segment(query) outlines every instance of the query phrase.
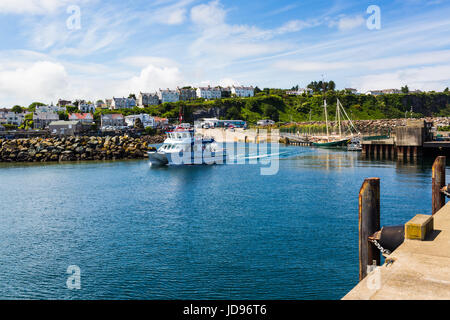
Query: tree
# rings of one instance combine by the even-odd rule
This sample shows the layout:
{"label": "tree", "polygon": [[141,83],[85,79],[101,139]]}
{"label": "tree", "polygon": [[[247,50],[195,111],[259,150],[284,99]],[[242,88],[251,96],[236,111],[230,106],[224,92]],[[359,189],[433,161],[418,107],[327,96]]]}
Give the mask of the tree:
{"label": "tree", "polygon": [[15,105],[11,110],[12,112],[17,113],[22,113],[23,111],[23,107],[19,106],[20,105]]}
{"label": "tree", "polygon": [[67,113],[75,113],[79,111],[78,107],[77,106],[69,105],[67,106],[66,107]]}
{"label": "tree", "polygon": [[402,93],[407,94],[409,93],[409,89],[407,85],[403,86],[405,87],[401,87],[401,89]]}
{"label": "tree", "polygon": [[136,129],[144,129],[144,126],[140,118],[136,118],[135,120],[134,127]]}
{"label": "tree", "polygon": [[330,91],[334,91],[336,87],[336,85],[334,81],[325,82],[321,81],[317,82],[318,81],[313,81],[306,87],[313,90],[315,92],[313,93],[318,93]]}
{"label": "tree", "polygon": [[135,94],[131,94],[127,97],[130,99],[133,98],[131,99],[137,100]]}
{"label": "tree", "polygon": [[447,88],[443,91],[446,93],[450,92],[449,91],[449,87],[445,87]]}
{"label": "tree", "polygon": [[45,104],[43,103],[37,102],[33,102],[33,103],[29,105],[28,109],[30,112],[34,112],[37,106],[45,106]]}

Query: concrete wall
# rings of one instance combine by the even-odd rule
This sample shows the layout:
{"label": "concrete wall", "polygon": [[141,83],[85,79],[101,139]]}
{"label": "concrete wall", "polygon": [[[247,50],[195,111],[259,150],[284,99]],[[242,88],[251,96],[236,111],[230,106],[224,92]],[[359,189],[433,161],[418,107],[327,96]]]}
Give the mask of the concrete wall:
{"label": "concrete wall", "polygon": [[417,126],[418,127],[399,127],[395,128],[396,144],[396,146],[422,146],[424,141],[425,133],[425,129],[426,128]]}

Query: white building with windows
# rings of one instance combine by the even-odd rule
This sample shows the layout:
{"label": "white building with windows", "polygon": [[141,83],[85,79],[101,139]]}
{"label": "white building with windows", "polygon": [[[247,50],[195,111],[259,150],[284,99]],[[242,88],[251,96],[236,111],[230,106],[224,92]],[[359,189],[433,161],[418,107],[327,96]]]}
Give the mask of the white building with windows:
{"label": "white building with windows", "polygon": [[59,107],[52,104],[53,105],[37,106],[36,105],[35,112],[40,113],[45,113],[49,112],[53,113],[64,112],[66,111],[66,107],[64,106]]}
{"label": "white building with windows", "polygon": [[213,87],[210,86],[206,87],[199,87],[197,90],[197,97],[199,98],[203,98],[207,100],[220,99],[222,96],[222,90],[218,87]]}
{"label": "white building with windows", "polygon": [[11,111],[11,109],[0,109],[0,124],[6,124],[15,125],[19,126],[22,125],[25,119],[25,115],[29,113],[28,112],[20,113],[16,113]]}
{"label": "white building with windows", "polygon": [[297,96],[305,94],[310,95],[308,94],[313,94],[313,90],[309,88],[299,88],[298,90],[294,90],[288,91],[285,93],[288,95],[297,95]]}
{"label": "white building with windows", "polygon": [[248,87],[240,86],[234,86],[234,84],[231,88],[231,94],[233,94],[237,96],[238,97],[253,97],[254,95],[254,90],[253,86]]}
{"label": "white building with windows", "polygon": [[96,108],[94,104],[83,103],[79,105],[78,109],[83,113],[95,113]]}
{"label": "white building with windows", "polygon": [[154,128],[156,127],[156,123],[154,117],[151,116],[147,114],[137,114],[139,115],[134,115],[126,116],[125,118],[125,122],[128,127],[134,127],[135,123],[137,119],[140,119],[144,127],[145,128],[149,127]]}
{"label": "white building with windows", "polygon": [[157,92],[160,101],[161,103],[172,102],[176,102],[180,101],[180,92],[176,90],[172,90],[168,89],[165,90],[159,89],[158,94]]}
{"label": "white building with windows", "polygon": [[136,100],[132,98],[114,98],[114,96],[111,102],[111,108],[112,110],[123,109],[128,109],[136,107]]}

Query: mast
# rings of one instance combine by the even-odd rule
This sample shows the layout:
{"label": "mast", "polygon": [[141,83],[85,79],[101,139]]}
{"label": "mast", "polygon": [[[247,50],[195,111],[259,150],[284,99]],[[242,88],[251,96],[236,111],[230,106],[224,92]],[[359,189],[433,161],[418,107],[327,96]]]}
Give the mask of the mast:
{"label": "mast", "polygon": [[327,106],[326,99],[324,99],[324,109],[325,113],[326,125],[326,131],[327,135],[326,136],[328,141],[329,141],[329,137],[328,122],[327,110]]}
{"label": "mast", "polygon": [[181,125],[183,121],[183,106],[180,105],[179,114],[179,125]]}
{"label": "mast", "polygon": [[309,134],[311,137],[311,119],[312,109],[310,109],[309,118],[309,123],[310,121],[309,128]]}
{"label": "mast", "polygon": [[339,131],[339,135],[340,139],[342,135],[341,125],[341,121],[340,108],[340,104],[339,106],[340,102],[338,98],[337,100],[336,107],[336,120],[338,124]]}

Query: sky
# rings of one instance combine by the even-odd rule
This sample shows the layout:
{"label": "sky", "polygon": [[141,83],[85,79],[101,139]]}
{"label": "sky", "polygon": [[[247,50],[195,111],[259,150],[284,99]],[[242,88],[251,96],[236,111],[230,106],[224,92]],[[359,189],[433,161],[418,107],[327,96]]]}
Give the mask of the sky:
{"label": "sky", "polygon": [[[450,0],[392,0],[388,1],[318,0],[291,1],[285,0],[209,0],[0,0],[0,107],[27,106],[32,102],[56,103],[59,98],[96,100],[154,91],[160,88],[174,88],[178,86],[223,85],[246,85],[288,89],[296,85],[304,87],[313,80],[335,80],[338,89],[351,87],[363,92],[376,89],[395,88],[407,85],[412,89],[441,91],[450,85]],[[379,15],[372,9],[379,8]]]}

